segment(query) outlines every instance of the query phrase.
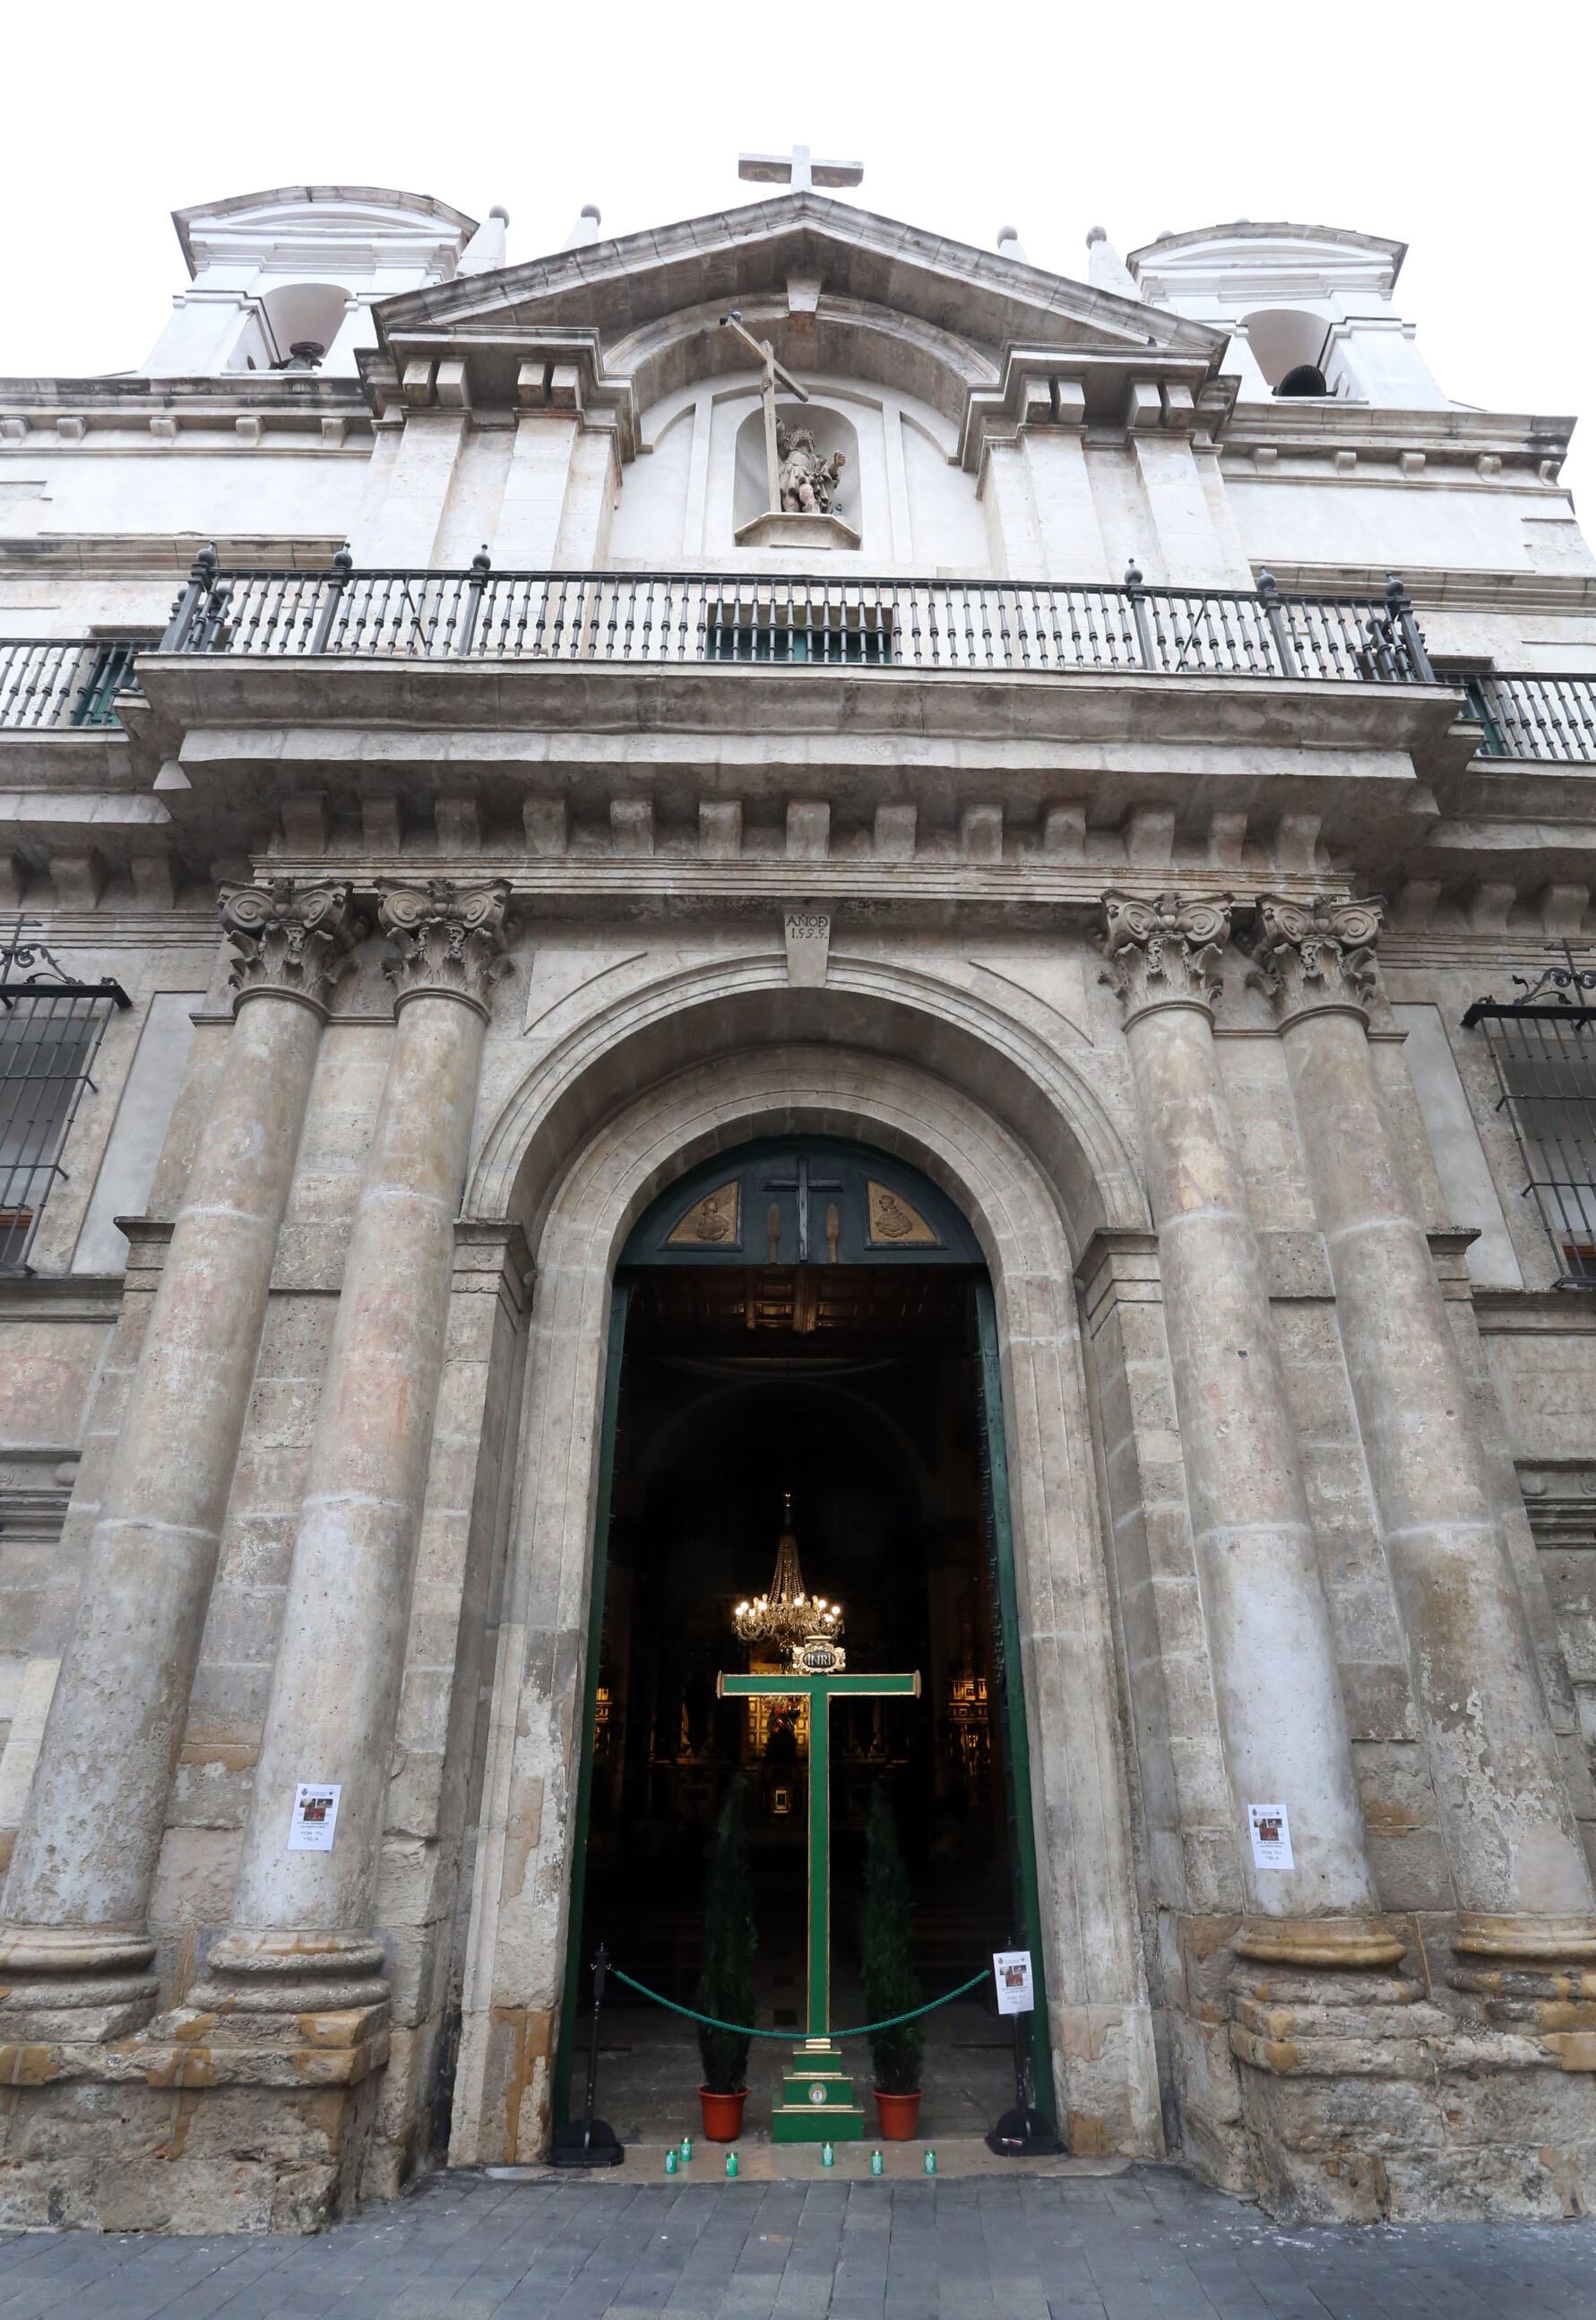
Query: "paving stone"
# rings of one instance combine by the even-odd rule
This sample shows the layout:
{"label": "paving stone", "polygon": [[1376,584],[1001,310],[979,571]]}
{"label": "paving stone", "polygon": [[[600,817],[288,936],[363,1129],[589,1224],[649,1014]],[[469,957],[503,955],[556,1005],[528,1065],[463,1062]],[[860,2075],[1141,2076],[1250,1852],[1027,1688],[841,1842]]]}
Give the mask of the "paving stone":
{"label": "paving stone", "polygon": [[308,2242],[285,2236],[194,2239],[41,2234],[0,2234],[0,2320],[1590,2320],[1596,2310],[1596,2223],[1276,2229],[1254,2207],[1210,2192],[1172,2170],[1143,2169],[1107,2180],[985,2179],[929,2183],[489,2184],[477,2178],[436,2177],[403,2202]]}

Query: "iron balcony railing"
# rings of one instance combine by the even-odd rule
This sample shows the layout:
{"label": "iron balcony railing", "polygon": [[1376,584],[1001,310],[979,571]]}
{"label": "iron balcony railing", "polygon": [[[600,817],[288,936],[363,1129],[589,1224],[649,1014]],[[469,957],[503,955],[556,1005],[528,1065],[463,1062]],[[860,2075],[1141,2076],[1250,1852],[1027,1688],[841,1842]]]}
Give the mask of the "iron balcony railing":
{"label": "iron balcony railing", "polygon": [[1435,679],[1410,601],[1394,577],[1381,598],[1286,596],[1265,573],[1256,592],[1147,588],[1133,566],[1120,585],[718,574],[494,573],[485,553],[466,571],[357,571],[346,553],[326,572],[222,571],[209,550],[200,556],[162,646],[165,653],[487,662],[517,659],[622,665],[794,664],[957,672],[1113,673],[1434,684]]}
{"label": "iron balcony railing", "polygon": [[37,730],[116,726],[119,694],[137,684],[133,660],[140,640],[79,639],[0,639],[0,729]]}
{"label": "iron balcony railing", "polygon": [[1481,756],[1596,764],[1596,675],[1494,672],[1470,674],[1462,680],[1468,698],[1468,713],[1481,727]]}

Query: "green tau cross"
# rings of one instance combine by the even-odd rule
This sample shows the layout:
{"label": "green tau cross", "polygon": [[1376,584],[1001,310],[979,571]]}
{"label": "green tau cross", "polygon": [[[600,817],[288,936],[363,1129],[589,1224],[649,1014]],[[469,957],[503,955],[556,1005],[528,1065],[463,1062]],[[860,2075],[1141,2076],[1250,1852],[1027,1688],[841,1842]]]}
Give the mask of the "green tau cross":
{"label": "green tau cross", "polygon": [[840,1656],[829,1644],[801,1646],[797,1656],[810,1663],[791,1672],[720,1675],[720,1696],[732,1698],[806,1698],[810,1703],[809,1826],[806,2039],[794,2049],[793,2066],[784,2072],[784,2100],[773,2115],[773,2141],[857,2140],[863,2134],[863,2109],[854,2104],[852,2084],[842,2070],[840,2051],[831,2042],[830,2032],[830,1706],[833,1697],[920,1696],[920,1673],[879,1674],[843,1672],[823,1663]]}

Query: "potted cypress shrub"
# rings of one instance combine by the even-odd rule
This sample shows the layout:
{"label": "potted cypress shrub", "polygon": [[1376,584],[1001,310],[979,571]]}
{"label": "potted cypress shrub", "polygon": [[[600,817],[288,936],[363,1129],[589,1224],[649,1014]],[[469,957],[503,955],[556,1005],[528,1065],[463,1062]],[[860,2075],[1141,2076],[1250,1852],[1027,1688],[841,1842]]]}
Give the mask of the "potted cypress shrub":
{"label": "potted cypress shrub", "polygon": [[[753,1960],[757,1941],[752,1888],[743,1820],[744,1781],[739,1774],[731,1783],[719,1818],[705,1893],[703,1961],[696,1993],[697,2009],[727,2023],[750,2023],[754,2002]],[[739,2134],[747,2093],[747,2065],[750,2042],[748,2034],[701,2025],[697,2031],[703,2080],[700,2090],[704,2138],[712,2142],[731,2142]]]}
{"label": "potted cypress shrub", "polygon": [[[865,1895],[859,1926],[863,1997],[867,2018],[874,2023],[911,2010],[922,2003],[922,1993],[910,1955],[910,1900],[907,1876],[885,1782],[875,1784],[867,1825]],[[922,2033],[917,2021],[872,2033],[869,2039],[880,2129],[884,2139],[908,2140],[916,2134],[921,2097]]]}

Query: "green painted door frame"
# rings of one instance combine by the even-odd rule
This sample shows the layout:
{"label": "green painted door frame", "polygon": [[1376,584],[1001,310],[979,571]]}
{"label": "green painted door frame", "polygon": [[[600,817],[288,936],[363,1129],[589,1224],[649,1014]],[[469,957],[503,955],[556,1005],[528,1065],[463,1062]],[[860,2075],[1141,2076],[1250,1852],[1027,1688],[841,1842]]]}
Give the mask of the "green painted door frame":
{"label": "green painted door frame", "polygon": [[[1056,2116],[1035,1835],[1031,1810],[1030,1750],[1026,1716],[995,1303],[989,1280],[982,1276],[975,1285],[978,1336],[983,1474],[995,1628],[994,1643],[1004,1743],[1005,1801],[1014,1902],[1016,1944],[1031,1952],[1036,2002],[1032,2021],[1031,2063],[1035,2107],[1051,2123]],[[622,1276],[616,1281],[612,1305],[604,1376],[579,1766],[570,1851],[570,1894],[565,1980],[553,2075],[553,2117],[558,2124],[568,2118],[575,2023],[585,1998],[589,1962],[583,1954],[583,1905],[594,1759],[593,1745],[607,1579],[608,1547],[630,1286]]]}

